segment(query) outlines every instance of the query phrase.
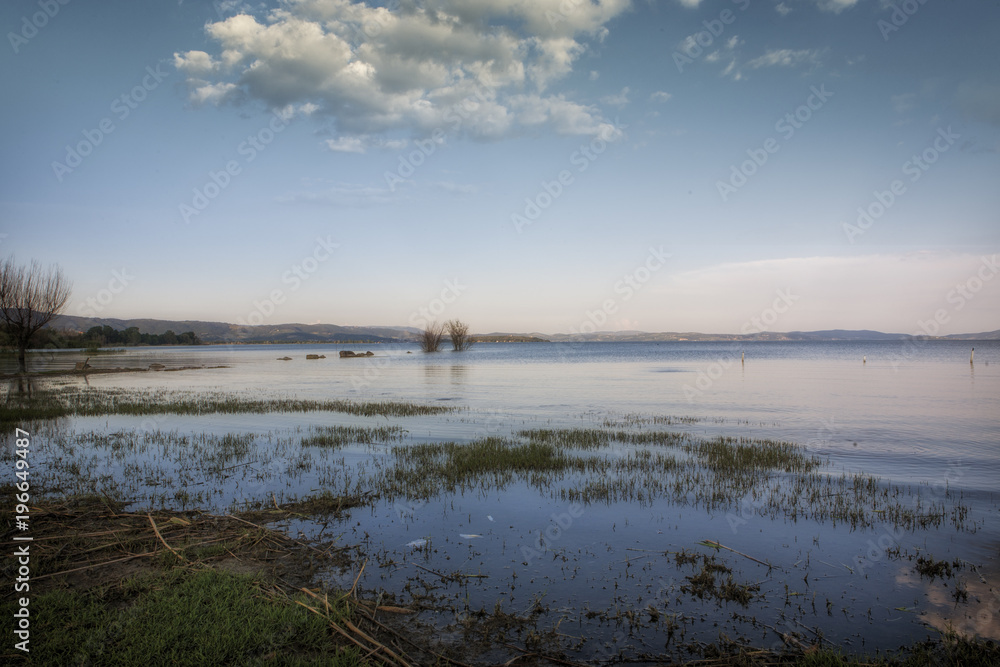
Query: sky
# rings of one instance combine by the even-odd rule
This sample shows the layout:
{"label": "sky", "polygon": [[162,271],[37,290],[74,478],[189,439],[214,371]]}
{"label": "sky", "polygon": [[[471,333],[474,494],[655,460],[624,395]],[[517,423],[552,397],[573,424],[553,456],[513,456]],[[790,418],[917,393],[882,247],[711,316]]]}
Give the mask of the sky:
{"label": "sky", "polygon": [[458,317],[478,332],[697,331],[719,333],[853,329],[945,334],[1000,330],[1000,3],[995,0],[633,0],[391,0],[387,3],[314,0],[267,2],[15,0],[0,4],[0,86],[6,91],[0,110],[0,255],[58,265],[75,286],[65,313],[95,317],[206,320],[254,324],[303,323],[416,326]]}

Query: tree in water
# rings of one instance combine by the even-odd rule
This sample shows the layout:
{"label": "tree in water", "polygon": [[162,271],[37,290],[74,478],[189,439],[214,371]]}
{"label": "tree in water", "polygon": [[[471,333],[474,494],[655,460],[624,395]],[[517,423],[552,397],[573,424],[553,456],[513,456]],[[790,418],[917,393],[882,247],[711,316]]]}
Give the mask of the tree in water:
{"label": "tree in water", "polygon": [[447,330],[453,346],[454,351],[463,351],[468,349],[472,346],[473,342],[472,338],[469,334],[469,326],[457,319],[451,320],[446,323]]}
{"label": "tree in water", "polygon": [[424,329],[418,341],[423,352],[437,352],[444,332],[444,326],[440,324],[434,323]]}
{"label": "tree in water", "polygon": [[0,263],[0,321],[18,352],[19,373],[27,373],[26,353],[36,333],[53,319],[65,306],[72,289],[71,283],[58,266],[43,267],[36,259],[26,266],[18,265],[12,255]]}

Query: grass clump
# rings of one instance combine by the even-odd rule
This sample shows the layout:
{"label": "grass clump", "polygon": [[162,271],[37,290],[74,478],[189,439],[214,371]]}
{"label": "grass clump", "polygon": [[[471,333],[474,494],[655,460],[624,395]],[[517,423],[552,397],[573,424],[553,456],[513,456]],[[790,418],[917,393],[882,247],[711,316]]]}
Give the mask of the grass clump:
{"label": "grass clump", "polygon": [[940,578],[944,579],[953,577],[956,570],[962,569],[962,562],[957,559],[951,562],[936,559],[932,556],[918,556],[916,562],[915,568],[920,575],[928,577],[932,579],[936,578]]}
{"label": "grass clump", "polygon": [[[717,561],[715,556],[702,556],[701,570],[686,578],[688,582],[681,586],[681,590],[701,599],[708,598],[713,598],[721,602],[735,602],[745,607],[749,604],[756,595],[760,587],[756,584],[743,584],[735,581],[731,573],[731,569],[724,564]],[[688,558],[684,562],[692,562]],[[682,561],[677,559],[678,564]]]}
{"label": "grass clump", "polygon": [[373,428],[335,425],[315,428],[315,434],[302,438],[302,446],[319,446],[331,448],[337,448],[349,444],[376,444],[391,441],[400,440],[406,432],[401,426],[386,426]]}
{"label": "grass clump", "polygon": [[729,474],[746,474],[750,472],[775,470],[785,472],[808,473],[819,467],[821,460],[813,456],[807,456],[802,447],[793,443],[764,439],[756,439],[725,437],[719,437],[712,440],[700,441],[692,448],[702,462],[713,471]]}
{"label": "grass clump", "polygon": [[406,447],[398,446],[392,451],[397,461],[380,490],[389,494],[413,497],[429,497],[443,491],[453,491],[476,482],[501,487],[514,479],[515,474],[528,477],[567,469],[579,465],[579,460],[568,456],[552,444],[535,442],[521,443],[502,437],[489,437],[466,444],[452,442],[420,444]]}
{"label": "grass clump", "polygon": [[366,503],[366,499],[362,497],[336,495],[326,490],[321,493],[307,497],[292,503],[285,503],[280,509],[296,514],[303,514],[308,516],[329,515],[333,514],[339,516],[345,510],[361,506]]}

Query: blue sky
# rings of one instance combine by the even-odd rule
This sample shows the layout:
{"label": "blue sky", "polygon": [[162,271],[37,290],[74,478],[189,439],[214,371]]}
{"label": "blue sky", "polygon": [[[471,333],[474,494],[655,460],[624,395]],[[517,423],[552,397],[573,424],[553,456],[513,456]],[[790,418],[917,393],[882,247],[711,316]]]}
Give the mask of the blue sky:
{"label": "blue sky", "polygon": [[458,317],[480,332],[614,330],[737,332],[755,327],[779,331],[848,328],[955,333],[1000,329],[1000,281],[995,259],[1000,247],[1000,4],[991,0],[889,3],[878,0],[638,0],[432,0],[362,4],[340,0],[288,0],[277,3],[15,1],[1,5],[0,85],[6,90],[0,144],[0,254],[59,264],[75,284],[67,313],[109,317],[396,325]]}

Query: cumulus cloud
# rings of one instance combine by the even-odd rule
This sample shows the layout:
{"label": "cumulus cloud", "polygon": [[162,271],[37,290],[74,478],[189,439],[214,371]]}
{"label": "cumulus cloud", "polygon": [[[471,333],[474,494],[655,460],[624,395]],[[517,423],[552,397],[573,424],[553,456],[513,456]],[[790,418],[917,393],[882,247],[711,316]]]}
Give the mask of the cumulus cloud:
{"label": "cumulus cloud", "polygon": [[672,95],[664,91],[656,91],[650,95],[650,101],[662,103],[667,101],[671,99]]}
{"label": "cumulus cloud", "polygon": [[[400,129],[425,134],[439,128],[483,139],[499,138],[529,126],[548,125],[560,132],[594,133],[607,124],[597,108],[568,101],[546,91],[567,74],[589,46],[607,36],[606,24],[627,9],[630,0],[482,0],[473,4],[462,0],[403,0],[390,9],[347,0],[283,0],[278,8],[263,14],[243,13],[206,25],[207,34],[217,47],[216,52],[192,51],[174,54],[175,67],[186,75],[192,103],[215,104],[256,100],[274,109],[292,106],[332,118],[341,134],[357,136]],[[340,140],[332,150],[351,149],[352,143]],[[527,110],[527,121],[517,109]]]}

